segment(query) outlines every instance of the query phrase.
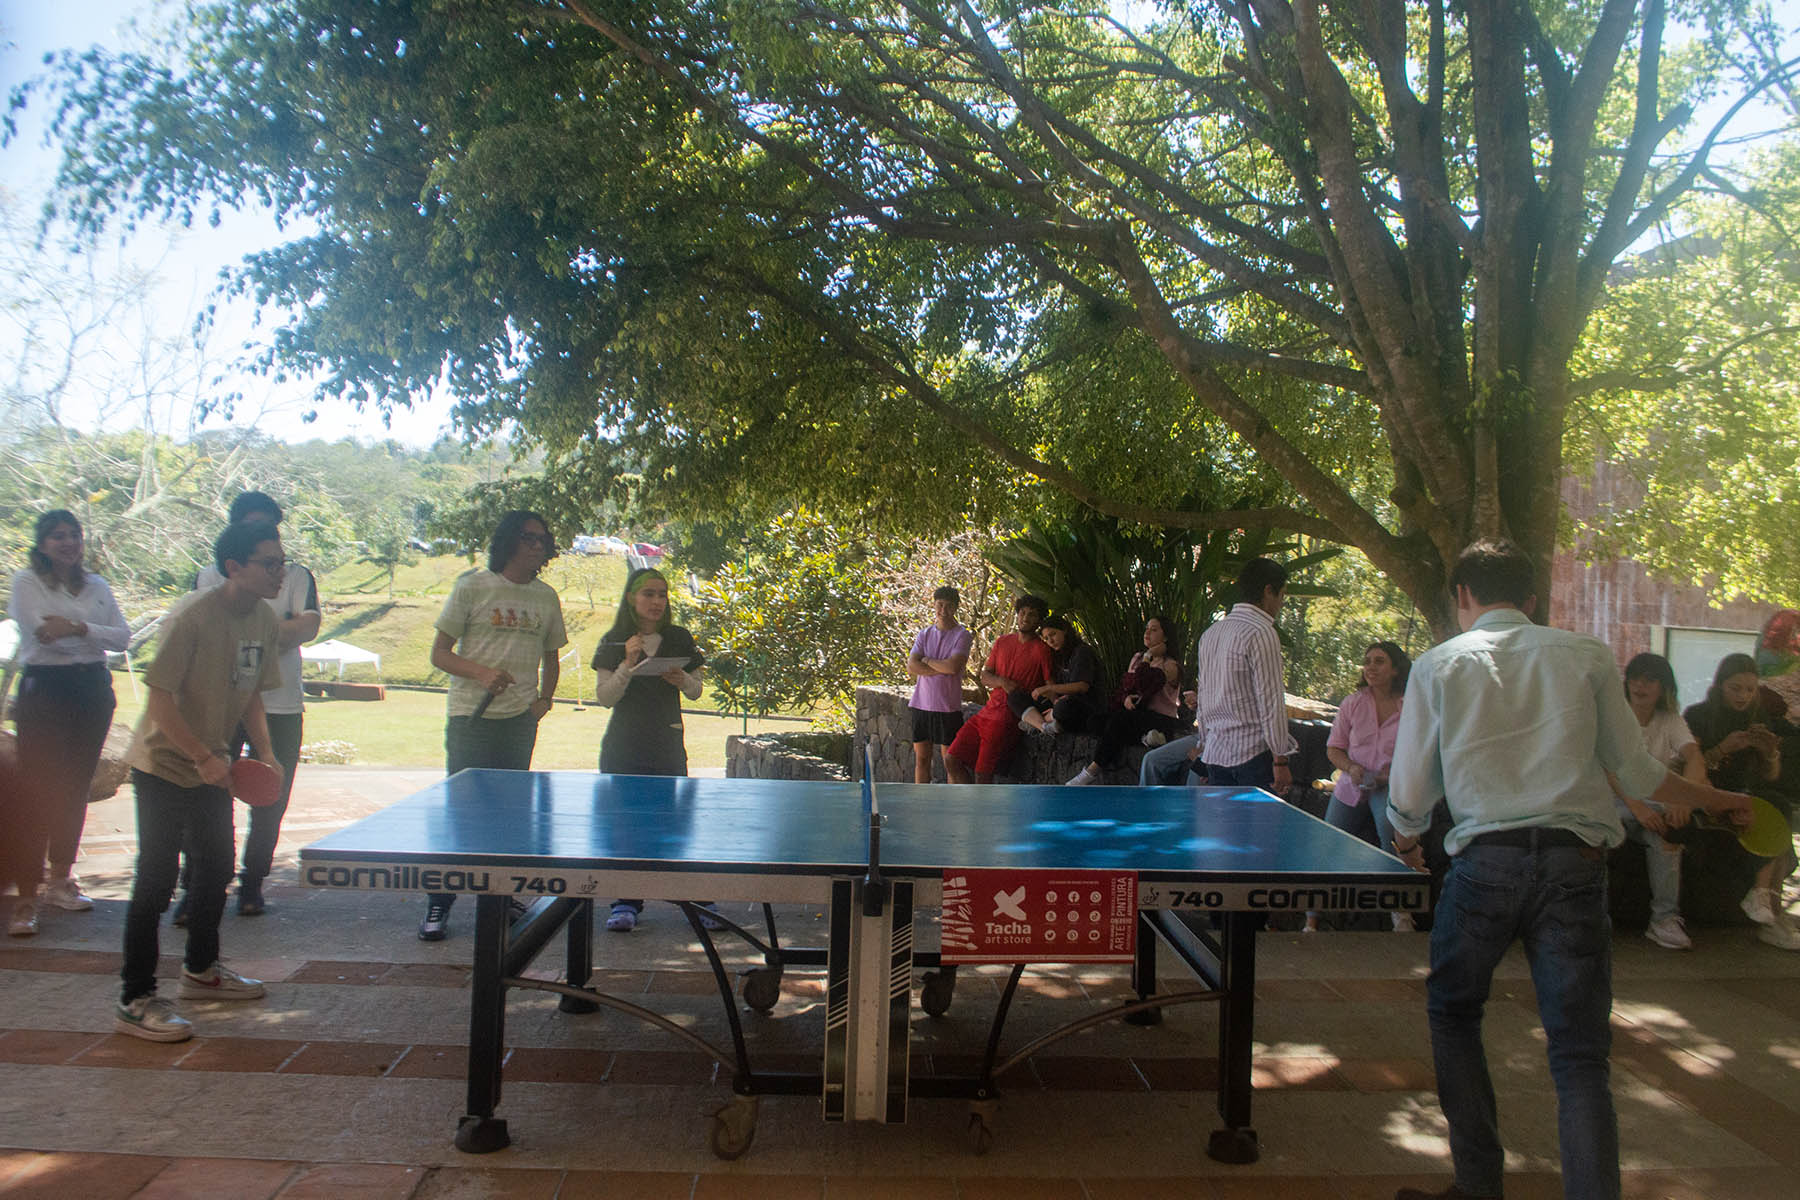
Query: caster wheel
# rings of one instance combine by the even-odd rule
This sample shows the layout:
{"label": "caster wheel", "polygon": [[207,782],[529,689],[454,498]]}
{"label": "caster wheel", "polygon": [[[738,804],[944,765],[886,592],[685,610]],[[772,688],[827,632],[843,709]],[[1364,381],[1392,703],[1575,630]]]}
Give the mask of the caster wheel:
{"label": "caster wheel", "polygon": [[992,1128],[981,1113],[971,1113],[968,1124],[967,1131],[970,1151],[975,1155],[980,1156],[986,1155],[992,1147],[994,1136]]}
{"label": "caster wheel", "polygon": [[457,1149],[466,1153],[477,1154],[493,1153],[511,1145],[506,1120],[468,1115],[460,1120],[454,1141]]}
{"label": "caster wheel", "polygon": [[954,996],[955,976],[933,971],[923,974],[920,1000],[921,1008],[931,1017],[942,1017],[949,1011]]}
{"label": "caster wheel", "polygon": [[757,1116],[757,1102],[754,1098],[740,1097],[723,1106],[713,1114],[709,1140],[711,1151],[720,1159],[730,1161],[741,1157],[750,1147],[754,1139]]}
{"label": "caster wheel", "polygon": [[773,1009],[779,1000],[782,975],[779,970],[765,967],[759,967],[746,970],[742,975],[741,995],[745,1005],[758,1012],[767,1013]]}

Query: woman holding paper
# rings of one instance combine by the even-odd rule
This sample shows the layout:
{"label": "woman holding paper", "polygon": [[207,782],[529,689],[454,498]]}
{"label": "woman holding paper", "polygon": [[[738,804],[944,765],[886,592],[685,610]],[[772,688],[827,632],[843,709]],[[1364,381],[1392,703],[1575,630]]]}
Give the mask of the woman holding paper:
{"label": "woman holding paper", "polygon": [[[593,658],[597,704],[613,709],[600,749],[599,771],[612,774],[686,776],[687,764],[680,699],[698,700],[702,693],[702,657],[689,630],[672,622],[667,578],[653,568],[640,568],[629,574],[615,622],[599,643]],[[605,927],[617,933],[634,929],[644,906],[641,898],[615,901]]]}

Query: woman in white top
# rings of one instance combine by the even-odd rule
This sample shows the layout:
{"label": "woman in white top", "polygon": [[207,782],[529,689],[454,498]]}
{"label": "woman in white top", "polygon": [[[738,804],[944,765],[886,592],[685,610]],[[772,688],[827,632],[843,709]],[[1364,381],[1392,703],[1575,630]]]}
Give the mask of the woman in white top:
{"label": "woman in white top", "polygon": [[20,772],[28,790],[14,800],[17,812],[5,837],[5,875],[18,889],[7,931],[13,936],[33,936],[39,927],[38,893],[47,850],[51,876],[42,901],[67,912],[92,909],[73,873],[92,780],[116,705],[105,654],[126,649],[130,631],[106,581],[84,569],[82,527],[66,510],[51,510],[38,518],[28,568],[13,575],[8,613],[19,625],[23,671],[15,704]]}
{"label": "woman in white top", "polygon": [[[1623,690],[1642,729],[1647,750],[1673,771],[1696,783],[1708,782],[1701,750],[1678,708],[1676,682],[1670,662],[1661,655],[1640,652],[1625,666]],[[1686,822],[1685,814],[1667,812],[1626,796],[1613,782],[1616,800],[1627,839],[1644,845],[1651,898],[1651,919],[1644,936],[1665,949],[1690,949],[1692,944],[1679,911],[1681,846],[1665,840],[1662,834]]]}

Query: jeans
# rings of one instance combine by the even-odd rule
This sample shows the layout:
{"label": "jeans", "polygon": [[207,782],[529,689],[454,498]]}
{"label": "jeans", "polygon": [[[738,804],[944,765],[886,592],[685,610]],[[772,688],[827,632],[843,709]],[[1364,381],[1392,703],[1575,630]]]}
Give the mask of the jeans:
{"label": "jeans", "polygon": [[1207,783],[1213,786],[1243,786],[1258,787],[1272,791],[1274,787],[1273,756],[1271,751],[1266,750],[1251,759],[1233,766],[1206,765]]}
{"label": "jeans", "polygon": [[1533,979],[1556,1093],[1564,1195],[1575,1200],[1617,1200],[1620,1194],[1618,1132],[1610,1084],[1611,926],[1608,914],[1605,851],[1562,846],[1526,847],[1488,846],[1469,844],[1452,861],[1431,932],[1428,1011],[1440,1103],[1449,1124],[1456,1187],[1474,1196],[1501,1196],[1503,1160],[1494,1095],[1481,1036],[1481,1023],[1494,969],[1514,940],[1522,940]]}
{"label": "jeans", "polygon": [[1658,834],[1645,828],[1629,815],[1622,813],[1620,817],[1628,842],[1636,842],[1644,846],[1647,876],[1650,894],[1650,919],[1652,923],[1666,919],[1678,917],[1681,879],[1681,846],[1667,842]]}
{"label": "jeans", "polygon": [[231,795],[226,788],[202,785],[190,789],[135,768],[130,772],[135,792],[139,848],[133,888],[125,922],[122,1002],[156,991],[155,975],[159,953],[159,925],[176,885],[184,839],[189,849],[191,869],[185,963],[187,970],[201,973],[218,960],[219,928],[234,859]]}
{"label": "jeans", "polygon": [[[452,775],[464,769],[495,769],[529,771],[538,727],[537,718],[528,710],[512,717],[495,719],[467,717],[447,717],[445,733],[446,773]],[[431,893],[428,900],[447,909],[455,902],[455,894]]]}
{"label": "jeans", "polygon": [[1192,772],[1192,768],[1198,767],[1203,772],[1204,767],[1197,758],[1190,760],[1190,755],[1198,741],[1198,733],[1177,738],[1147,752],[1141,759],[1139,781],[1141,786],[1171,786],[1196,785],[1202,781],[1199,775]]}
{"label": "jeans", "polygon": [[1346,805],[1334,795],[1329,802],[1324,820],[1332,826],[1368,840],[1368,831],[1372,822],[1375,839],[1374,844],[1382,850],[1391,852],[1394,833],[1388,816],[1388,790],[1384,787],[1365,794],[1359,805]]}

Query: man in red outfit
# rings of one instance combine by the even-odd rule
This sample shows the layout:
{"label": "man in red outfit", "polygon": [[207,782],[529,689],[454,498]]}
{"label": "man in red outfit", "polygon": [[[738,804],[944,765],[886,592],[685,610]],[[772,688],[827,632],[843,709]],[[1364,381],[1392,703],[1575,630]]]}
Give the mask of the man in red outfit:
{"label": "man in red outfit", "polygon": [[998,768],[1012,756],[1020,736],[1017,718],[1008,706],[1008,694],[1022,689],[1027,693],[1049,681],[1052,662],[1050,649],[1038,636],[1038,627],[1048,611],[1042,598],[1027,594],[1015,600],[1016,632],[998,638],[993,646],[980,674],[982,685],[991,689],[987,703],[973,719],[964,724],[943,756],[950,783],[991,783]]}

